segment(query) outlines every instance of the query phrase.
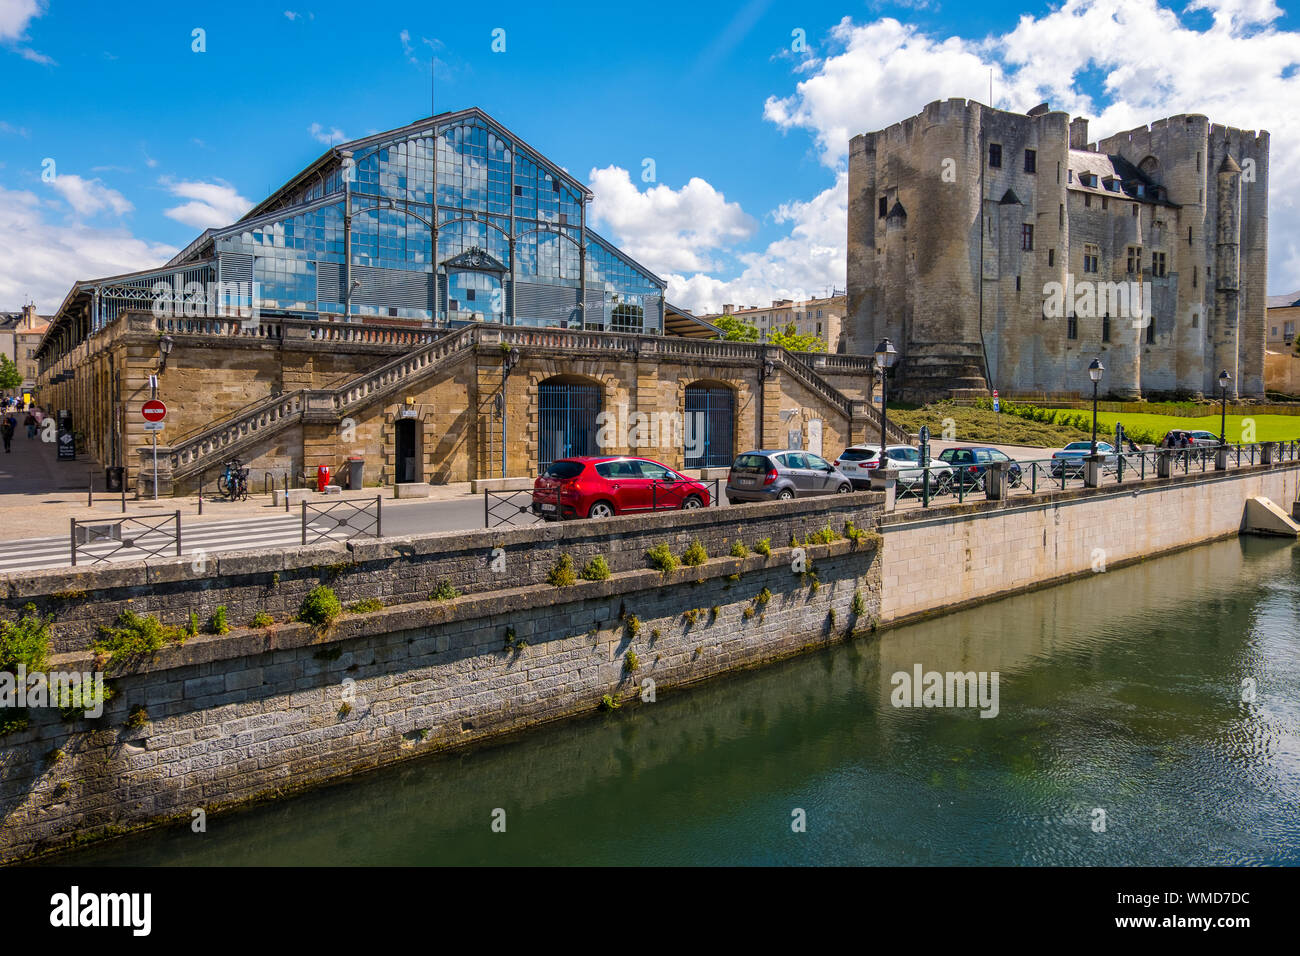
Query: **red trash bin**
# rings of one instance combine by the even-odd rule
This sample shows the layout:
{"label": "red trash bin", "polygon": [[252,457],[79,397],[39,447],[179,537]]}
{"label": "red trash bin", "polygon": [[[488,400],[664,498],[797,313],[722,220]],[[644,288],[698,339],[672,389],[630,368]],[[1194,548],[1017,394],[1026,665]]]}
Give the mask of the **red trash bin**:
{"label": "red trash bin", "polygon": [[323,493],[330,480],[330,470],[328,466],[320,465],[317,470],[317,491]]}

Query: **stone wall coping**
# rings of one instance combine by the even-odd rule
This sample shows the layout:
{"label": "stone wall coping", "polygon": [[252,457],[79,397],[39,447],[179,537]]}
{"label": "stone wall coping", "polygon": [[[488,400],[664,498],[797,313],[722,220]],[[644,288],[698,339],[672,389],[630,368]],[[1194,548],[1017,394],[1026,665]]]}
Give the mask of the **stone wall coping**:
{"label": "stone wall coping", "polygon": [[[884,496],[876,492],[857,492],[850,494],[681,511],[619,516],[595,521],[551,522],[524,527],[441,532],[425,535],[366,539],[296,548],[216,552],[205,557],[216,569],[203,571],[209,576],[242,576],[315,567],[390,561],[420,556],[490,550],[499,546],[521,546],[544,543],[560,545],[648,532],[670,539],[719,525],[791,515],[803,515],[811,524],[824,522],[823,516],[848,504],[866,507],[879,504]],[[114,588],[143,587],[161,583],[195,579],[192,555],[71,568],[58,568],[0,574],[0,595],[12,600]]]}
{"label": "stone wall coping", "polygon": [[[693,582],[790,565],[792,547],[774,548],[770,556],[751,554],[742,558],[729,556],[713,558],[698,566],[683,566],[665,575],[653,568],[613,573],[606,581],[579,581],[562,589],[546,583],[465,595],[445,601],[425,601],[390,606],[374,612],[343,615],[325,632],[302,622],[280,623],[264,629],[237,628],[224,635],[198,635],[181,644],[170,645],[130,668],[108,674],[110,679],[241,658],[273,651],[336,644],[381,633],[394,633],[531,611],[556,605],[557,593],[566,602],[607,598],[664,587],[688,587]],[[802,545],[809,562],[856,552],[874,556],[880,544],[870,539],[863,548],[844,538],[830,542]],[[97,669],[95,655],[85,650],[50,655],[49,670],[90,671]]]}

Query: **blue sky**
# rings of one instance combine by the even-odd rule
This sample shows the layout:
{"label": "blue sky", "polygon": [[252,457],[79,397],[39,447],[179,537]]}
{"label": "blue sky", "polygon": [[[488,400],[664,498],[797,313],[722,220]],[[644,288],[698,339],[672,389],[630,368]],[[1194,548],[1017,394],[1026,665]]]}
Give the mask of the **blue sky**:
{"label": "blue sky", "polygon": [[[1267,0],[1208,0],[1162,5],[1153,0],[1067,0],[1066,4],[785,2],[610,4],[249,3],[229,2],[196,10],[172,3],[112,4],[0,0],[0,308],[15,308],[30,295],[51,312],[71,280],[150,266],[195,237],[203,225],[229,222],[328,148],[328,141],[401,126],[430,112],[431,57],[439,111],[478,105],[595,189],[597,227],[670,280],[672,297],[696,309],[843,284],[843,150],[848,136],[902,119],[932,99],[954,96],[988,97],[988,70],[995,69],[995,105],[1023,110],[1042,100],[1091,116],[1100,135],[1181,111],[1206,112],[1214,121],[1273,131],[1272,293],[1300,287],[1300,230],[1292,227],[1300,201],[1279,171],[1300,182],[1300,164],[1292,160],[1298,126],[1300,43],[1296,15]],[[1172,63],[1156,55],[1161,34],[1174,38]],[[642,181],[645,159],[654,160],[655,181]],[[205,52],[194,52],[194,29],[204,30]],[[495,30],[504,30],[504,52],[493,51]],[[52,159],[58,179],[41,179]]]}

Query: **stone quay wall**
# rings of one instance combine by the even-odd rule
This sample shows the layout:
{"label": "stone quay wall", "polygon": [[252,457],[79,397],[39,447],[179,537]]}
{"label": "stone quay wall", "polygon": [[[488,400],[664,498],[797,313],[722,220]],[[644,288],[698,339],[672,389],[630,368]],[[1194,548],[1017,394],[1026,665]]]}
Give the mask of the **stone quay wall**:
{"label": "stone quay wall", "polygon": [[1288,512],[1300,496],[1300,462],[1154,479],[1137,485],[1068,490],[1025,498],[981,502],[931,511],[894,512],[881,520],[883,593],[882,623],[896,623],[1089,574],[1241,532],[1247,498],[1265,496]]}
{"label": "stone quay wall", "polygon": [[[107,672],[111,695],[100,718],[67,717],[55,708],[28,708],[28,726],[0,737],[0,860],[21,858],[81,840],[236,805],[394,761],[596,709],[603,700],[634,699],[825,644],[873,626],[879,612],[878,538],[844,539],[845,523],[873,530],[884,496],[865,494],[477,532],[352,542],[280,552],[260,551],[11,576],[0,580],[4,619],[15,620],[29,603],[55,618],[49,672]],[[223,604],[234,630],[224,635],[203,633],[144,658],[107,663],[89,650],[98,629],[126,609],[180,626],[194,610],[204,622]],[[346,614],[323,630],[293,620],[304,595],[327,582],[345,604],[371,597],[384,601],[383,610]],[[645,550],[665,542],[676,556],[697,540],[711,556],[705,564],[664,574],[650,567]],[[556,588],[546,576],[565,553],[579,570],[596,554],[605,558],[612,576]],[[810,566],[795,570],[791,538],[801,541],[829,526],[836,540],[802,547]],[[461,593],[450,600],[430,600],[430,592],[445,582]],[[277,623],[259,629],[246,626],[257,612],[271,613]],[[770,557],[752,551],[763,537],[771,541]],[[736,540],[750,549],[746,557],[729,556]]]}

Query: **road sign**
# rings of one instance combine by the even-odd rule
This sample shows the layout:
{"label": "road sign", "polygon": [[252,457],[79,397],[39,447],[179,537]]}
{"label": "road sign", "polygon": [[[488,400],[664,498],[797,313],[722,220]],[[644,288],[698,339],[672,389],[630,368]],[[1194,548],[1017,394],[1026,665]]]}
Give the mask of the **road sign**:
{"label": "road sign", "polygon": [[145,432],[162,432],[165,426],[165,422],[146,422],[143,427]]}
{"label": "road sign", "polygon": [[998,392],[995,388],[992,393],[992,400],[993,410],[996,412],[1000,412],[1000,401],[998,396]]}
{"label": "road sign", "polygon": [[160,423],[166,416],[167,410],[165,404],[159,400],[153,399],[144,403],[141,410],[142,415],[149,423]]}

